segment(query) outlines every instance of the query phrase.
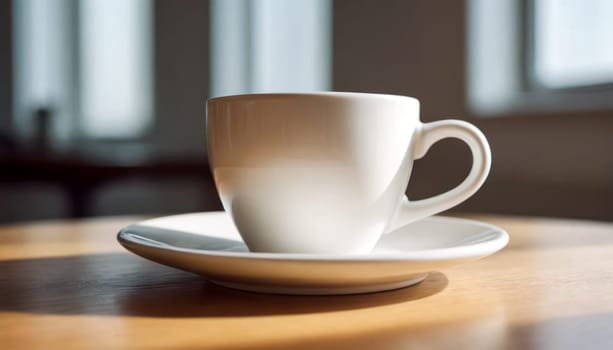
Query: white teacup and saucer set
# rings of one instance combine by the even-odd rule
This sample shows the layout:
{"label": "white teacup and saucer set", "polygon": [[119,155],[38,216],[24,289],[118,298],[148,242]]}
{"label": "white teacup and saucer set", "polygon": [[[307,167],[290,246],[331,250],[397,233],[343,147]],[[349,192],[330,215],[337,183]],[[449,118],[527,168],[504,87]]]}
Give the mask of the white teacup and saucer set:
{"label": "white teacup and saucer set", "polygon": [[[491,157],[487,140],[476,127],[463,121],[451,120],[422,123],[419,119],[419,101],[411,97],[377,94],[332,92],[235,95],[210,99],[207,106],[207,125],[209,162],[225,211],[187,214],[156,218],[125,227],[118,234],[118,241],[131,252],[156,262],[201,275],[211,282],[231,288],[264,293],[322,295],[368,293],[407,287],[420,282],[431,272],[449,266],[482,258],[503,248],[508,242],[508,234],[499,227],[471,220],[433,216],[464,201],[477,191],[489,173]],[[427,199],[410,201],[404,195],[415,159],[421,158],[435,142],[448,137],[457,138],[465,142],[472,152],[473,164],[468,176],[455,189]]]}

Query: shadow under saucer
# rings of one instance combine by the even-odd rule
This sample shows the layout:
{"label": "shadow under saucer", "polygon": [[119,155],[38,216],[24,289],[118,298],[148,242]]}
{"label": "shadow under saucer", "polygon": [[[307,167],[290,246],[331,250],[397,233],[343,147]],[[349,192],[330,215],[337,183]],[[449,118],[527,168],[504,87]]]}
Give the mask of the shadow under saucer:
{"label": "shadow under saucer", "polygon": [[441,292],[449,284],[446,276],[439,272],[430,273],[424,281],[412,287],[377,293],[340,296],[297,296],[260,294],[229,289],[204,281],[202,277],[151,262],[128,253],[106,253],[100,254],[0,261],[1,285],[0,311],[49,314],[74,314],[119,315],[153,317],[220,317],[315,313],[342,310],[366,308],[418,300]]}

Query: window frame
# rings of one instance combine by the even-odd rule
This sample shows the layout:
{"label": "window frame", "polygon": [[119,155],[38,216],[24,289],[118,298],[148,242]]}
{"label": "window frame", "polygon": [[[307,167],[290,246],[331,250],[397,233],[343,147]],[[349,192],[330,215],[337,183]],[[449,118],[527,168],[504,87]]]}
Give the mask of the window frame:
{"label": "window frame", "polygon": [[532,90],[536,91],[543,90],[572,93],[577,91],[578,93],[604,90],[608,90],[613,93],[613,76],[609,82],[590,84],[582,84],[564,87],[549,87],[539,82],[535,71],[536,51],[535,33],[536,21],[536,0],[521,0],[520,4],[521,22],[522,20],[521,31],[522,47],[523,57],[522,74],[524,81],[527,90]]}
{"label": "window frame", "polygon": [[[613,109],[613,82],[596,84],[554,88],[545,86],[537,81],[534,70],[535,52],[534,30],[535,22],[535,0],[500,0],[496,1],[486,0],[468,0],[467,5],[467,97],[469,109],[477,116],[484,117],[506,116],[511,114],[518,115],[535,113],[586,112],[608,110]],[[487,49],[489,45],[478,31],[497,31],[492,25],[500,25],[499,31],[506,33],[498,45],[503,45],[504,51],[515,54],[503,69],[501,75],[497,77],[498,81],[486,78],[476,79],[479,75],[483,77],[489,75],[479,64],[479,55],[487,55],[486,61],[501,59]],[[502,81],[497,101],[491,103],[488,99],[488,88]],[[502,20],[494,23],[483,18],[485,8],[497,12],[489,15]]]}

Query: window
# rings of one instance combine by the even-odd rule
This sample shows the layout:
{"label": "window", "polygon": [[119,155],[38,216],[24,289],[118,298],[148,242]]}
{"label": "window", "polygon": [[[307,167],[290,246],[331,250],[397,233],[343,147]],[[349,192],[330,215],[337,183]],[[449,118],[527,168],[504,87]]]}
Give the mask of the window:
{"label": "window", "polygon": [[[208,3],[210,12],[202,11],[206,5],[191,6],[151,0],[13,0],[14,30],[13,125],[16,136],[26,142],[38,139],[42,132],[53,146],[62,149],[84,140],[108,140],[158,142],[169,148],[178,143],[169,141],[181,132],[160,127],[185,111],[173,111],[188,100],[166,93],[167,86],[175,87],[188,80],[200,89],[210,77],[210,91],[205,88],[196,102],[190,94],[189,102],[200,106],[204,97],[251,92],[327,90],[331,88],[332,0],[212,0]],[[168,23],[179,19],[181,12],[196,7],[202,12],[187,21],[210,21],[210,32],[198,25],[199,33],[179,42],[176,47],[180,49],[193,40],[203,45],[210,44],[210,61],[191,61],[183,57],[191,53],[177,52],[178,59],[168,64],[164,59],[175,47],[167,43],[171,35],[190,35],[190,27]],[[153,11],[158,11],[156,27],[162,35],[156,43],[158,52],[153,44]],[[182,74],[173,73],[174,63],[180,69],[199,71],[193,78],[185,79]],[[157,73],[162,72],[160,77],[154,78],[154,54],[158,55]],[[158,94],[157,106],[164,106],[154,112],[154,94]],[[188,62],[199,67],[180,67],[179,62]],[[210,43],[203,43],[202,35],[209,35]],[[209,70],[210,76],[201,73]],[[176,80],[166,78],[174,75]]]}
{"label": "window", "polygon": [[217,96],[253,92],[303,91],[328,90],[331,86],[331,0],[212,0],[211,5],[211,86],[212,96]]}
{"label": "window", "polygon": [[537,83],[549,88],[562,88],[600,84],[613,82],[613,1],[607,0],[535,0],[533,5],[534,65],[534,77]]}
{"label": "window", "polygon": [[152,3],[148,0],[82,0],[79,7],[80,30],[81,34],[79,44],[80,80],[79,85],[81,92],[80,108],[82,132],[89,137],[104,137],[127,138],[142,135],[152,121],[152,52],[151,47]]}
{"label": "window", "polygon": [[[21,0],[14,2],[14,60],[15,64],[14,87],[14,121],[18,134],[25,139],[35,138],[41,127],[50,129],[45,131],[57,147],[77,139],[108,138],[138,138],[146,131],[153,118],[152,87],[152,0],[82,0],[78,2],[70,0]],[[47,121],[38,120],[40,109],[52,118]]]}
{"label": "window", "polygon": [[605,0],[469,0],[467,4],[468,28],[468,102],[475,113],[483,116],[522,112],[563,111],[613,108],[613,7],[613,2]]}

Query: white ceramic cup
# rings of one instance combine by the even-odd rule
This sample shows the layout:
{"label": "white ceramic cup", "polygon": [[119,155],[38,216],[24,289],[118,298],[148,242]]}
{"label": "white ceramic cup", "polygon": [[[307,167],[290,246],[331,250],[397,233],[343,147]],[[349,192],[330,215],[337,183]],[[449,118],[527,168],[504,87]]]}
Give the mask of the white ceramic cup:
{"label": "white ceramic cup", "polygon": [[[249,249],[255,252],[331,254],[365,254],[373,248],[381,235],[416,220],[438,213],[462,202],[476,192],[488,175],[491,162],[490,149],[484,136],[474,125],[458,120],[446,120],[429,123],[419,122],[419,100],[410,97],[378,94],[324,92],[316,93],[247,94],[208,99],[207,123],[209,162],[224,208],[230,215]],[[404,196],[414,160],[423,157],[432,144],[447,137],[457,138],[467,143],[472,153],[473,163],[469,175],[460,185],[445,193],[424,200],[410,201]]]}

